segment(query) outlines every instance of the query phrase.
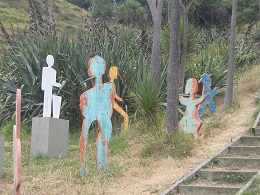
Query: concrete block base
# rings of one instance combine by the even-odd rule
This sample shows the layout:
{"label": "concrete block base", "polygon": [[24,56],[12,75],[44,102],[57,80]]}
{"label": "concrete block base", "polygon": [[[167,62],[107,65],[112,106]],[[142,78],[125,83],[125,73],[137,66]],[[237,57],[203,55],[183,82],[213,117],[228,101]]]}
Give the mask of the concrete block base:
{"label": "concrete block base", "polygon": [[31,146],[31,157],[34,157],[40,154],[49,157],[55,157],[66,156],[68,151],[68,138],[69,122],[68,120],[46,117],[34,117],[32,120],[32,125]]}
{"label": "concrete block base", "polygon": [[3,169],[4,155],[4,136],[2,135],[0,135],[0,181],[2,178],[3,173]]}

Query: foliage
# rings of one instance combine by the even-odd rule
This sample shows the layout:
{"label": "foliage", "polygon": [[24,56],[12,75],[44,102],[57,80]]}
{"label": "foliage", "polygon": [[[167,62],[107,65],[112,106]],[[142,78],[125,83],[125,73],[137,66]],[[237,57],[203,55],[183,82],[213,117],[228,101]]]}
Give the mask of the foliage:
{"label": "foliage", "polygon": [[[194,52],[196,49],[198,42],[198,37],[199,31],[190,23],[189,22],[188,40],[188,53]],[[170,29],[169,25],[167,25],[163,27],[162,32],[161,40],[163,52],[168,56],[169,55],[170,43]],[[181,19],[180,24],[180,39],[181,49],[182,47],[183,36],[184,30],[184,23],[183,19]]]}
{"label": "foliage", "polygon": [[172,135],[167,135],[168,139],[169,140],[165,141],[166,136],[166,132],[161,130],[158,130],[158,128],[155,128],[149,132],[147,132],[148,135],[145,140],[143,148],[141,150],[141,156],[143,157],[147,157],[155,155],[169,155],[175,158],[182,158],[191,155],[192,149],[195,147],[196,143],[194,139],[193,135],[187,135],[181,132],[176,133],[178,134]]}
{"label": "foliage", "polygon": [[[257,22],[259,19],[259,1],[257,0],[248,0],[246,1],[242,0],[238,0],[237,20],[238,25],[252,23]],[[226,0],[222,0],[221,3],[223,6],[228,7],[230,8],[232,5],[232,1]]]}
{"label": "foliage", "polygon": [[201,75],[206,72],[210,74],[211,74],[212,84],[212,88],[217,87],[221,88],[224,87],[226,79],[227,71],[228,48],[228,45],[224,42],[219,42],[217,41],[209,45],[207,49],[203,50],[199,53],[192,56],[192,60],[190,60],[190,62],[187,67],[185,75],[185,81],[189,78],[195,78],[199,80]]}
{"label": "foliage", "polygon": [[236,69],[243,71],[251,65],[255,63],[257,63],[257,59],[259,62],[259,52],[257,49],[255,44],[251,41],[247,39],[238,39],[236,45],[236,57],[235,59]]}
{"label": "foliage", "polygon": [[[28,16],[31,9],[29,5],[28,0],[21,0],[17,1],[11,0],[0,0],[0,21],[6,29],[6,30],[12,38],[17,39],[17,36],[20,36],[22,32],[28,30],[30,20]],[[82,26],[82,17],[87,13],[83,10],[78,7],[67,2],[67,0],[56,0],[52,2],[52,11],[54,12],[54,16],[57,21],[56,26],[58,33],[66,26],[70,28],[78,28]],[[40,12],[45,14],[45,6],[42,2],[42,0],[33,0],[38,7]],[[0,45],[6,44],[6,41],[0,37]],[[52,0],[47,0],[46,3],[50,6]],[[37,10],[32,10],[35,11]]]}
{"label": "foliage", "polygon": [[65,29],[58,40],[55,40],[51,37],[44,37],[40,34],[37,35],[37,43],[29,37],[26,37],[15,45],[14,49],[6,49],[1,59],[0,76],[0,85],[1,103],[4,106],[1,120],[4,121],[11,117],[14,111],[15,95],[16,88],[22,88],[22,115],[23,119],[29,119],[42,113],[43,92],[40,90],[41,76],[41,71],[45,63],[45,59],[48,54],[53,54],[55,61],[53,68],[57,71],[57,81],[64,84],[60,90],[53,91],[61,95],[63,99],[61,114],[64,118],[74,119],[79,120],[81,116],[79,110],[79,96],[86,90],[93,86],[93,80],[88,77],[86,68],[88,59],[95,54],[101,55],[106,60],[107,64],[106,73],[104,77],[104,82],[108,82],[107,74],[110,66],[115,65],[119,66],[119,77],[115,82],[117,89],[117,94],[123,98],[132,82],[132,79],[147,60],[136,42],[138,40],[133,32],[122,29],[120,35],[116,38],[110,39],[106,32],[99,41],[99,43],[95,43],[91,35],[88,33],[83,34],[79,31],[76,36],[70,36],[75,32]]}
{"label": "foliage", "polygon": [[[5,141],[10,142],[13,140],[13,127],[15,124],[15,122],[13,121],[9,121],[4,125],[6,126],[1,127],[0,130],[0,134],[5,136]],[[30,135],[30,128],[25,124],[21,124],[20,131],[21,140],[22,139],[28,139]]]}
{"label": "foliage", "polygon": [[119,16],[124,22],[124,23],[129,25],[130,24],[137,22],[137,21],[144,22],[145,19],[146,21],[147,15],[146,11],[138,1],[134,0],[125,0],[119,7]]}
{"label": "foliage", "polygon": [[91,14],[94,19],[101,18],[99,19],[106,20],[112,17],[113,15],[114,9],[113,2],[112,4],[111,0],[97,0],[99,1],[95,1],[92,8]]}
{"label": "foliage", "polygon": [[166,71],[167,69],[165,68],[160,76],[157,87],[154,86],[151,78],[150,69],[146,66],[143,71],[138,75],[136,80],[133,84],[132,93],[134,101],[134,103],[132,103],[132,106],[135,106],[136,111],[138,115],[147,119],[149,120],[146,122],[153,122],[154,118],[162,106],[162,103],[165,102],[166,94],[166,84],[165,86]]}

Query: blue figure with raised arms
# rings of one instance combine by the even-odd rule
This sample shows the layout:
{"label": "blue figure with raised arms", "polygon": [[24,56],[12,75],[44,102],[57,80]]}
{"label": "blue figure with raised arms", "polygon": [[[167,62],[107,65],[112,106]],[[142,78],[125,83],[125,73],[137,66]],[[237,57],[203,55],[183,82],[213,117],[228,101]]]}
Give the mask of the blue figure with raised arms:
{"label": "blue figure with raised arms", "polygon": [[217,87],[212,90],[211,87],[211,83],[212,81],[210,77],[210,74],[206,73],[205,73],[201,75],[201,79],[199,80],[200,84],[201,82],[203,83],[203,87],[202,94],[205,94],[206,96],[205,100],[200,104],[198,110],[200,119],[203,120],[203,115],[204,111],[206,108],[208,106],[212,113],[213,114],[215,114],[217,112],[215,103],[214,102],[213,97],[217,94],[219,89]]}

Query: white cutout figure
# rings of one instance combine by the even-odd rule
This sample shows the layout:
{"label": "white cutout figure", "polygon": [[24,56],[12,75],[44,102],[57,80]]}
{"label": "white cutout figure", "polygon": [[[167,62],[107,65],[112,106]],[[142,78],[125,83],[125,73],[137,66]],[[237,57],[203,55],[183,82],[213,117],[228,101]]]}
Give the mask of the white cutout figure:
{"label": "white cutout figure", "polygon": [[48,55],[46,59],[46,60],[48,67],[44,67],[42,73],[42,83],[41,88],[44,92],[44,96],[43,113],[43,117],[51,117],[51,109],[52,99],[53,101],[53,117],[55,118],[59,118],[60,109],[61,101],[61,97],[57,96],[52,94],[52,88],[53,86],[57,87],[61,87],[61,84],[56,82],[56,72],[52,67],[54,63],[54,59],[52,55]]}

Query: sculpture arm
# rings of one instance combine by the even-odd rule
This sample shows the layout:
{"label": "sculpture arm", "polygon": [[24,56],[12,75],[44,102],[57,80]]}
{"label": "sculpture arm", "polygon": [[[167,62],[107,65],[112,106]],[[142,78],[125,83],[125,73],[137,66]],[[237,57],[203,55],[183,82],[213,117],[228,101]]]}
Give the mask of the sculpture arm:
{"label": "sculpture arm", "polygon": [[213,95],[212,98],[214,96],[218,93],[219,89],[218,87],[215,87],[213,91],[212,89],[212,93]]}
{"label": "sculpture arm", "polygon": [[184,96],[179,96],[179,100],[181,104],[185,105],[186,101],[187,102],[186,98],[182,97]]}
{"label": "sculpture arm", "polygon": [[195,101],[196,103],[196,105],[202,103],[206,97],[206,96],[207,95],[203,94],[199,97],[201,98],[199,98]]}
{"label": "sculpture arm", "polygon": [[117,100],[122,102],[124,100],[115,93],[115,97]]}
{"label": "sculpture arm", "polygon": [[43,68],[42,73],[42,79],[41,88],[44,92],[45,88],[45,68]]}
{"label": "sculpture arm", "polygon": [[61,84],[56,82],[52,85],[56,87],[61,87]]}

